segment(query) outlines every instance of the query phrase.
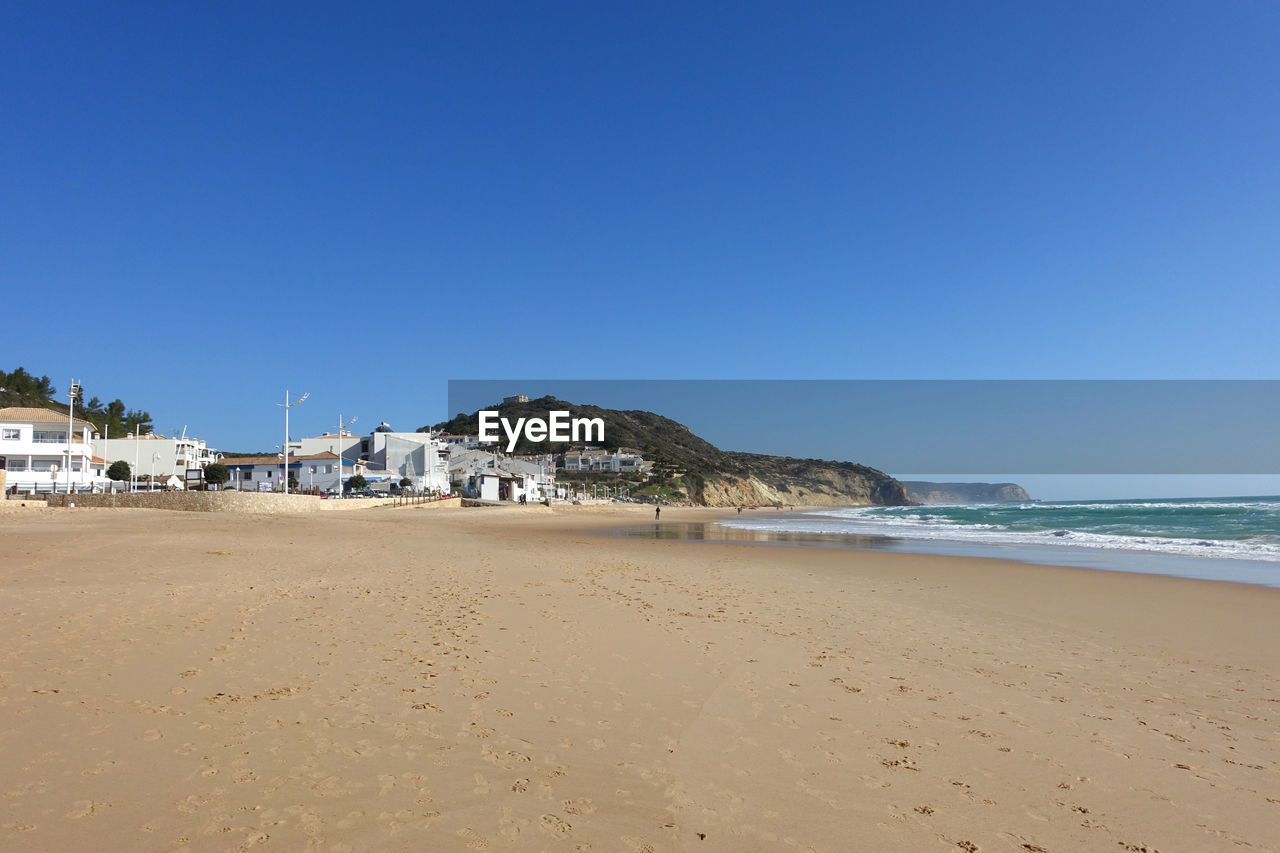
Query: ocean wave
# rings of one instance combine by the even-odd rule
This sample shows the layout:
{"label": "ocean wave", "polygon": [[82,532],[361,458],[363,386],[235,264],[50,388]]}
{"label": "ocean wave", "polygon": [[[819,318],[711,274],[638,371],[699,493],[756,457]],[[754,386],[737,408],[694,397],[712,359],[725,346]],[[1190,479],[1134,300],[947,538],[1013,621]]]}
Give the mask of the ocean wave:
{"label": "ocean wave", "polygon": [[[1140,551],[1195,556],[1280,562],[1280,536],[1267,530],[1194,528],[1169,530],[1168,526],[1097,524],[1102,530],[1051,526],[1010,525],[976,518],[959,521],[940,511],[932,512],[915,507],[897,515],[885,508],[864,507],[816,510],[800,514],[771,518],[733,519],[719,524],[735,529],[826,534],[848,534],[994,545],[1047,545],[1123,551]],[[1119,504],[1130,511],[1154,508],[1155,502]],[[1247,508],[1247,504],[1223,502],[1222,507]],[[1165,504],[1184,508],[1203,504]],[[1092,506],[1085,504],[1067,504],[1076,509]],[[1110,508],[1117,504],[1098,504]]]}

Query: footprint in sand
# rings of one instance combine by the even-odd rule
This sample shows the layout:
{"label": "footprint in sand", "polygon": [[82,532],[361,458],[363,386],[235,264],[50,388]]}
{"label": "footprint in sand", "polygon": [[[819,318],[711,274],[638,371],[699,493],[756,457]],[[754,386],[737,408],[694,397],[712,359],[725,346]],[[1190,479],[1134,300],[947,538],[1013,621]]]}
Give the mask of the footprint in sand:
{"label": "footprint in sand", "polygon": [[594,813],[596,809],[592,801],[588,798],[584,798],[577,800],[565,800],[562,805],[562,808],[565,813],[571,815],[578,815]]}
{"label": "footprint in sand", "polygon": [[543,814],[540,819],[540,825],[549,832],[557,835],[570,832],[572,829],[572,825],[556,816],[551,814]]}
{"label": "footprint in sand", "polygon": [[488,849],[489,843],[485,838],[469,827],[465,827],[457,831],[457,836],[464,841],[469,849],[476,850]]}

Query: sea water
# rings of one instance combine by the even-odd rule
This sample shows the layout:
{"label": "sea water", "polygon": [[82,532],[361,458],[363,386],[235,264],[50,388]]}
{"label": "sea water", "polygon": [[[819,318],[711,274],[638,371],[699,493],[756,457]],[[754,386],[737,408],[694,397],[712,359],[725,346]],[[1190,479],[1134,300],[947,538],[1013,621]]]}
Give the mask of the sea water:
{"label": "sea water", "polygon": [[718,523],[728,529],[762,534],[761,539],[772,539],[775,534],[811,536],[816,540],[858,537],[883,540],[878,547],[909,551],[1009,557],[1028,561],[1156,573],[1280,586],[1280,496],[1256,497],[1044,502],[933,506],[825,508],[795,513],[756,511]]}

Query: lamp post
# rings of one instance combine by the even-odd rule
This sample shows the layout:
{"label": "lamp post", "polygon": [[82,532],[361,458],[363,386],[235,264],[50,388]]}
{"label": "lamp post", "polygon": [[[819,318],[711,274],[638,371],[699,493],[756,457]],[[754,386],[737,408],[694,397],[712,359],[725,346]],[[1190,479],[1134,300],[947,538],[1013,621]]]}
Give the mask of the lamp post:
{"label": "lamp post", "polygon": [[343,499],[343,450],[341,446],[341,442],[344,429],[354,424],[359,418],[354,416],[350,421],[344,423],[340,412],[338,424],[336,448],[335,450],[337,457],[337,499]]}
{"label": "lamp post", "polygon": [[134,432],[127,434],[127,437],[134,439],[135,447],[135,463],[130,470],[130,493],[136,492],[136,484],[138,461],[138,429],[136,426]]}
{"label": "lamp post", "polygon": [[[69,403],[68,407],[67,460],[66,470],[67,474],[67,493],[71,494],[71,475],[73,447],[72,447],[74,428],[73,410],[75,402],[79,399],[81,392],[81,385],[73,379],[68,390]],[[52,489],[56,494],[56,477]]]}
{"label": "lamp post", "polygon": [[153,491],[154,483],[154,476],[155,464],[160,458],[159,452],[153,452],[151,463],[151,470],[149,478],[148,491],[149,493]]}
{"label": "lamp post", "polygon": [[288,464],[289,422],[289,410],[305,401],[309,396],[309,392],[304,394],[299,398],[291,403],[289,400],[289,393],[286,389],[285,400],[284,404],[275,404],[285,409],[285,439],[283,447],[283,453],[285,477],[283,481],[284,487],[284,493],[288,495],[287,468]]}

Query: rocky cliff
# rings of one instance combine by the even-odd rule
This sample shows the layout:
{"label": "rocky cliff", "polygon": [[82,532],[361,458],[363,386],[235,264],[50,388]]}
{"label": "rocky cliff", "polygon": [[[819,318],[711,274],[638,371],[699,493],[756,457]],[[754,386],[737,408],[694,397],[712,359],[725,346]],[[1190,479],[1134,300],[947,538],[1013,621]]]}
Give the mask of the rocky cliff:
{"label": "rocky cliff", "polygon": [[726,451],[726,455],[736,465],[750,472],[746,478],[727,475],[709,479],[694,500],[709,506],[726,506],[761,504],[843,506],[856,505],[907,505],[909,501],[904,485],[876,469],[848,462],[792,458]]}
{"label": "rocky cliff", "polygon": [[1032,497],[1020,486],[1013,483],[939,483],[923,481],[904,481],[903,484],[911,501],[918,504],[961,504],[1015,502],[1030,501]]}

